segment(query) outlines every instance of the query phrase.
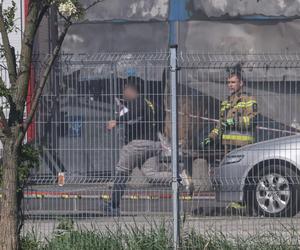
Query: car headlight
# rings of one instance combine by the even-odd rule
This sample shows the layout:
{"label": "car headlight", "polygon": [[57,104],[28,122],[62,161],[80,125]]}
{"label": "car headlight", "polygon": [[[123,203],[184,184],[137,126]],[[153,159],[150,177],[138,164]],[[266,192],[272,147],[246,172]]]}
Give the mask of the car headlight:
{"label": "car headlight", "polygon": [[240,162],[244,157],[244,155],[229,155],[225,157],[224,164],[230,164]]}

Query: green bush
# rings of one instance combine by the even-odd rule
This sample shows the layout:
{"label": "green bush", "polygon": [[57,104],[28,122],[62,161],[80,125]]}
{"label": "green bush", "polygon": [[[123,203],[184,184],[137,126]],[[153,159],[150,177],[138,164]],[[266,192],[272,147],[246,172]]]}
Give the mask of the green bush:
{"label": "green bush", "polygon": [[[117,226],[116,230],[113,231],[108,228],[103,232],[96,230],[90,231],[86,230],[82,231],[76,231],[72,229],[64,231],[63,233],[57,234],[44,246],[43,250],[50,250],[54,249],[61,250],[73,250],[108,249],[112,249],[145,250],[149,249],[154,250],[158,250],[169,249],[170,247],[171,240],[165,226],[153,227],[147,228],[143,227],[139,227],[135,226],[127,226],[123,227]],[[61,228],[61,222],[60,224],[58,228]]]}
{"label": "green bush", "polygon": [[[169,224],[153,225],[143,227],[135,225],[131,226],[117,226],[115,230],[108,229],[101,231],[96,229],[92,230],[74,230],[74,223],[65,220],[60,222],[51,239],[41,242],[37,238],[33,233],[29,234],[22,238],[22,250],[91,250],[95,249],[108,250],[114,249],[119,250],[159,250],[172,249],[172,237]],[[249,235],[246,237],[242,237],[225,235],[219,232],[210,231],[200,235],[196,230],[191,230],[181,236],[181,245],[180,249],[185,250],[250,250],[254,249],[265,250],[295,250],[300,248],[299,239],[299,233],[292,228],[285,228],[285,230],[275,232],[271,231],[265,233],[261,232],[254,235]]]}
{"label": "green bush", "polygon": [[22,237],[20,242],[21,246],[21,250],[40,250],[41,248],[41,244],[38,240],[35,234],[33,232]]}

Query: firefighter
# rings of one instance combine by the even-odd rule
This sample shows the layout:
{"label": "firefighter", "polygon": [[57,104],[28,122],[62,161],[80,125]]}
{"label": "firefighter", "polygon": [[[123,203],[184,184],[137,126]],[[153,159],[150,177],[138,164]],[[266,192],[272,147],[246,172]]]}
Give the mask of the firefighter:
{"label": "firefighter", "polygon": [[230,94],[226,100],[221,103],[218,125],[211,130],[207,138],[202,141],[202,148],[218,144],[220,143],[225,146],[226,151],[255,142],[255,134],[257,123],[256,119],[257,117],[257,104],[256,100],[253,96],[249,95],[243,91],[244,82],[243,82],[241,69],[237,66],[236,68],[230,71],[227,83]]}

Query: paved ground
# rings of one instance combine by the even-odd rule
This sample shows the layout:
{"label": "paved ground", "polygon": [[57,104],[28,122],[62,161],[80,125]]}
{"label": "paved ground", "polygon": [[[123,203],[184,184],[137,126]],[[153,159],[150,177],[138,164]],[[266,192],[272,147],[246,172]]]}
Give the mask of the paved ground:
{"label": "paved ground", "polygon": [[[99,230],[114,230],[118,226],[135,226],[148,228],[155,223],[158,225],[164,222],[168,227],[172,228],[172,211],[171,188],[166,186],[141,185],[144,183],[131,182],[122,201],[122,216],[118,218],[113,218],[101,217],[102,212],[99,209],[99,203],[100,199],[107,199],[110,193],[109,183],[100,184],[66,185],[62,188],[55,185],[47,186],[34,186],[28,189],[25,198],[24,205],[27,218],[23,229],[23,233],[36,232],[41,238],[50,237],[55,230],[59,222],[63,218],[68,218],[74,221],[76,227],[80,229]],[[209,231],[220,231],[225,234],[238,235],[247,235],[259,232],[260,233],[271,230],[282,232],[286,232],[292,226],[297,234],[300,230],[300,216],[289,218],[271,219],[259,217],[247,217],[242,210],[235,210],[225,209],[228,204],[220,203],[214,200],[214,192],[197,192],[193,197],[189,197],[183,190],[180,195],[181,215],[184,230],[190,230],[193,228],[197,231],[203,233]]]}
{"label": "paved ground", "polygon": [[[98,210],[99,194],[102,192],[99,186],[96,193],[95,187],[92,187],[94,194],[88,194],[87,190],[82,191],[85,196],[80,198],[71,196],[62,198],[59,193],[53,194],[53,198],[26,198],[26,212],[28,218],[25,223],[23,231],[25,233],[34,231],[39,237],[43,239],[51,237],[56,230],[57,226],[62,219],[72,219],[76,228],[84,230],[104,231],[108,229],[115,230],[119,225],[127,231],[129,226],[135,226],[148,228],[152,225],[166,224],[168,228],[172,228],[172,201],[170,198],[170,189],[159,188],[143,189],[143,194],[155,194],[160,196],[160,198],[147,199],[146,196],[139,198],[134,195],[130,195],[134,190],[129,190],[126,197],[122,202],[122,216],[114,218],[108,217],[101,217],[102,212]],[[263,233],[271,230],[279,232],[286,232],[292,228],[300,235],[300,217],[272,219],[260,217],[249,217],[243,214],[243,210],[235,210],[225,209],[226,205],[215,201],[213,196],[207,194],[189,199],[184,198],[180,200],[181,208],[181,217],[185,231],[193,229],[200,233],[211,232],[220,232],[231,235],[248,236],[251,234]]]}

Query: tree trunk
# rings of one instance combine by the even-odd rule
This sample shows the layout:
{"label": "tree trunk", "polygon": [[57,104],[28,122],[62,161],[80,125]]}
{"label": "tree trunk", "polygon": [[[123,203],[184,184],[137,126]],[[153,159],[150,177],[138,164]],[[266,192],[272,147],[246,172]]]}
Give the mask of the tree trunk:
{"label": "tree trunk", "polygon": [[1,209],[0,228],[0,248],[4,250],[15,250],[19,248],[18,241],[18,227],[17,194],[17,152],[14,146],[14,140],[10,139],[4,143],[3,158],[3,166],[2,189]]}

